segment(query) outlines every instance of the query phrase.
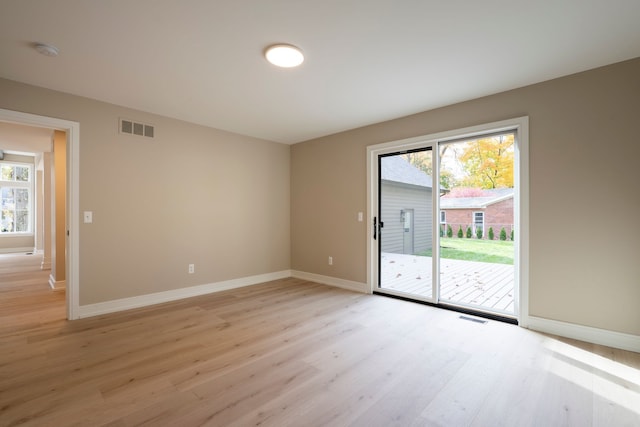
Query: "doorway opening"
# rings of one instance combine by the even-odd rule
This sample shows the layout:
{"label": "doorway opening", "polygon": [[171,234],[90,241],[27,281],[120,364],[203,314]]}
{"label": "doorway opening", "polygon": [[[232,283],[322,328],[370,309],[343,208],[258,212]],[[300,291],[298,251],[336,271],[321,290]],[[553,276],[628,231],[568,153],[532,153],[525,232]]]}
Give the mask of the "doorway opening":
{"label": "doorway opening", "polygon": [[527,313],[525,295],[527,284],[523,260],[527,255],[528,219],[527,118],[522,118],[368,147],[369,191],[369,211],[372,221],[369,246],[370,291],[515,322]]}
{"label": "doorway opening", "polygon": [[66,197],[65,204],[66,219],[62,225],[57,239],[63,239],[62,249],[67,252],[64,258],[64,269],[66,273],[65,282],[67,317],[70,320],[78,318],[79,298],[79,215],[79,123],[66,120],[32,114],[0,109],[0,122],[50,129],[63,132],[66,137],[63,143],[66,147],[65,159],[66,179],[65,187]]}

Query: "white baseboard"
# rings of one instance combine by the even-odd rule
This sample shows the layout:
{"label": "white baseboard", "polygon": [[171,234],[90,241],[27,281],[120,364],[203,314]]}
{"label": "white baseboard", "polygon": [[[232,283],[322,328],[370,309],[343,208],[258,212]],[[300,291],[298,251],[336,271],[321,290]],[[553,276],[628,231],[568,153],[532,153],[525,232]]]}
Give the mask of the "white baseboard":
{"label": "white baseboard", "polygon": [[640,353],[640,336],[574,324],[537,317],[529,316],[527,324],[529,329],[551,334],[565,337],[596,344]]}
{"label": "white baseboard", "polygon": [[362,293],[369,293],[367,284],[333,277],[304,272],[300,271],[292,270],[290,275],[295,278],[311,281],[322,284],[328,285]]}
{"label": "white baseboard", "polygon": [[58,281],[56,281],[54,277],[51,274],[49,277],[49,286],[54,290],[61,290],[66,288],[66,280]]}
{"label": "white baseboard", "polygon": [[32,247],[19,247],[17,248],[0,248],[0,253],[6,254],[13,253],[25,253],[34,252],[34,248]]}
{"label": "white baseboard", "polygon": [[50,270],[52,267],[52,258],[50,257],[45,257],[43,254],[43,257],[41,265],[41,269],[44,270]]}
{"label": "white baseboard", "polygon": [[[228,290],[291,277],[362,293],[369,293],[368,285],[364,283],[311,273],[294,270],[283,270],[283,271],[252,276],[151,294],[80,306],[78,312],[78,318],[83,318],[132,309]],[[532,316],[526,318],[527,328],[537,331],[635,352],[640,352],[640,336],[601,329],[548,319]],[[52,283],[54,277],[50,277],[50,284],[54,290],[64,286],[64,281]]]}
{"label": "white baseboard", "polygon": [[148,306],[221,291],[238,288],[275,280],[291,277],[291,270],[285,270],[278,272],[270,273],[213,283],[184,288],[127,298],[92,304],[79,306],[78,313],[78,318],[83,318]]}

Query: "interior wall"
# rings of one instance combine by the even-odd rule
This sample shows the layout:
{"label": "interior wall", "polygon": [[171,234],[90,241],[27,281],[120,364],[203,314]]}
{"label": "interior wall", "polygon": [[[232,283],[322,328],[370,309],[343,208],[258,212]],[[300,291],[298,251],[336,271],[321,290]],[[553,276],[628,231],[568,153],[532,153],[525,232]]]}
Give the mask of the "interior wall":
{"label": "interior wall", "polygon": [[42,257],[41,269],[49,271],[52,267],[52,225],[53,227],[52,219],[53,197],[52,193],[53,181],[52,169],[53,159],[53,152],[44,152],[42,158],[42,202],[40,212],[42,220],[41,234],[42,234]]}
{"label": "interior wall", "polygon": [[52,262],[51,275],[52,281],[58,286],[62,287],[66,279],[66,232],[67,228],[66,211],[67,202],[66,193],[67,186],[66,179],[67,137],[65,132],[56,130],[53,136],[53,145],[52,180],[51,180],[53,208],[51,210],[52,214],[51,237],[52,242],[51,249]]}
{"label": "interior wall", "polygon": [[[640,311],[637,306],[640,299],[640,229],[637,225],[640,197],[637,186],[640,179],[637,121],[640,107],[640,58],[554,80],[294,145],[291,152],[292,269],[364,283],[367,279],[366,252],[367,233],[366,222],[356,222],[356,212],[366,210],[366,146],[522,116],[529,116],[530,174],[530,241],[529,314],[534,316],[631,334],[640,335]],[[328,255],[333,255],[333,266],[327,264]]]}
{"label": "interior wall", "polygon": [[[79,249],[80,265],[79,289],[80,305],[84,305],[257,275],[284,271],[290,268],[290,237],[289,146],[217,130],[93,100],[7,80],[0,78],[0,108],[80,122],[80,210],[93,212],[93,224],[80,223]],[[155,139],[118,133],[120,117],[155,125]],[[189,263],[195,264],[195,274],[188,274]]]}

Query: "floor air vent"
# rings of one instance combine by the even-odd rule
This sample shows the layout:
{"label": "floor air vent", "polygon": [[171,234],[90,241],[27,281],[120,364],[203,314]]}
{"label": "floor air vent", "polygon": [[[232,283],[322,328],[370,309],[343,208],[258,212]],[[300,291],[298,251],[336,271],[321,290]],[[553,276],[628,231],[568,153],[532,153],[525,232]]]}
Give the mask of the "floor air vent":
{"label": "floor air vent", "polygon": [[154,138],[154,126],[137,122],[125,119],[120,119],[120,124],[119,129],[120,133],[128,134],[147,137]]}
{"label": "floor air vent", "polygon": [[459,316],[460,319],[469,321],[477,323],[484,324],[488,323],[488,321],[486,320],[464,316]]}

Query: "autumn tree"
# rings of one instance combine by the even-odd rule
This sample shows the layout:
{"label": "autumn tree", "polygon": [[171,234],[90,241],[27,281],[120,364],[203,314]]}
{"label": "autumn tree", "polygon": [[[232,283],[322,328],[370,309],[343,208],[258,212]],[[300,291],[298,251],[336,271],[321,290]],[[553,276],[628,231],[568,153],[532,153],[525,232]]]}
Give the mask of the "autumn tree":
{"label": "autumn tree", "polygon": [[514,134],[503,135],[481,138],[474,140],[468,141],[459,158],[460,161],[467,174],[461,184],[468,187],[474,187],[487,189],[513,187],[514,143]]}
{"label": "autumn tree", "polygon": [[[422,171],[426,174],[432,177],[433,175],[432,151],[420,151],[416,152],[406,153],[402,155],[408,162]],[[451,189],[457,185],[455,178],[451,172],[446,170],[441,170],[439,182],[442,189]]]}

